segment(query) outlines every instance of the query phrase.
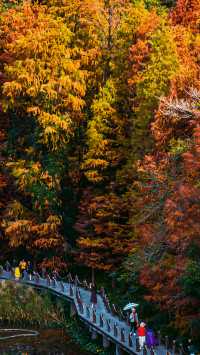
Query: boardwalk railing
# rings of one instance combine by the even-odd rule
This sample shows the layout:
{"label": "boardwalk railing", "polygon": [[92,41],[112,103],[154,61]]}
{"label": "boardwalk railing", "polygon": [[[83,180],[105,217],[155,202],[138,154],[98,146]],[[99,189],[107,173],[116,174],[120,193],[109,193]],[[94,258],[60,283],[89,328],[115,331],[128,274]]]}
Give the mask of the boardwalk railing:
{"label": "boardwalk railing", "polygon": [[[138,346],[138,338],[135,336],[130,336],[130,328],[123,314],[114,304],[110,305],[109,301],[103,289],[100,290],[100,294],[97,295],[97,304],[93,309],[90,301],[91,295],[87,281],[80,282],[80,281],[76,275],[75,280],[70,273],[67,278],[68,282],[59,281],[47,275],[47,278],[41,278],[39,274],[36,272],[30,280],[27,274],[23,279],[16,280],[11,272],[3,271],[0,275],[0,280],[9,280],[14,282],[18,282],[22,284],[26,284],[33,287],[48,289],[49,291],[54,293],[58,296],[63,297],[71,304],[71,315],[77,314],[79,317],[91,331],[92,335],[92,340],[96,338],[98,334],[102,336],[103,341],[103,345],[106,349],[112,341],[116,346],[116,354],[120,355],[122,350],[129,354],[133,354],[138,353],[139,355],[152,354],[164,355],[167,354],[175,354],[176,350],[175,344],[170,350],[167,342],[165,342],[165,346],[160,344],[154,349],[143,349],[141,352]],[[179,355],[184,352],[179,349]]]}

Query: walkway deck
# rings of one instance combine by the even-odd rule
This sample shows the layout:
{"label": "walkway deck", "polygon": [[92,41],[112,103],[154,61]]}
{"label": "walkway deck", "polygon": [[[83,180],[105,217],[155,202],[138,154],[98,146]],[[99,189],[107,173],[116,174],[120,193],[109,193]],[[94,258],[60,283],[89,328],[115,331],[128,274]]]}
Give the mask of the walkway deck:
{"label": "walkway deck", "polygon": [[[103,342],[104,346],[108,345],[109,341],[116,344],[116,354],[120,354],[122,349],[129,354],[134,354],[143,355],[143,352],[137,351],[138,347],[135,336],[130,337],[129,332],[130,332],[130,328],[126,322],[120,319],[119,315],[115,315],[110,311],[109,311],[104,299],[101,295],[97,295],[97,301],[96,310],[93,310],[91,306],[90,299],[91,294],[89,290],[79,287],[73,283],[51,280],[50,278],[44,279],[37,275],[34,276],[32,281],[26,279],[22,279],[18,281],[15,281],[11,272],[4,271],[0,276],[0,280],[11,280],[11,281],[29,285],[35,287],[44,288],[58,295],[66,298],[72,304],[80,319],[83,320],[90,329],[95,339],[95,334],[101,334],[103,337]],[[160,345],[153,352],[145,349],[144,353],[163,355],[170,352],[165,347]]]}

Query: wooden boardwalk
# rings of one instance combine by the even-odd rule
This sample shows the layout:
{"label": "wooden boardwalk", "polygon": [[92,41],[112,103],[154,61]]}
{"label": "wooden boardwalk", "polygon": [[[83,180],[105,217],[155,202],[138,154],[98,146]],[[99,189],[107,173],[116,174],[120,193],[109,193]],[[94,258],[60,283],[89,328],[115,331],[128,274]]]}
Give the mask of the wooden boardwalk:
{"label": "wooden boardwalk", "polygon": [[98,294],[97,299],[97,304],[94,310],[92,309],[90,300],[91,292],[86,288],[77,286],[81,283],[76,278],[73,282],[69,279],[70,282],[66,282],[53,280],[49,277],[45,279],[41,278],[39,274],[34,275],[31,281],[27,278],[16,281],[11,272],[2,271],[4,272],[0,275],[0,280],[9,280],[11,281],[29,285],[34,287],[47,289],[57,295],[65,298],[71,305],[71,311],[78,314],[79,318],[84,322],[91,332],[92,339],[95,339],[99,334],[102,336],[103,346],[107,348],[112,341],[116,346],[116,355],[119,355],[123,353],[143,355],[148,354],[155,354],[162,355],[173,352],[166,349],[164,346],[160,345],[154,349],[148,350],[146,347],[143,351],[139,351],[136,336],[130,336],[130,328],[126,321],[121,318],[115,308],[109,306],[109,304],[103,295]]}

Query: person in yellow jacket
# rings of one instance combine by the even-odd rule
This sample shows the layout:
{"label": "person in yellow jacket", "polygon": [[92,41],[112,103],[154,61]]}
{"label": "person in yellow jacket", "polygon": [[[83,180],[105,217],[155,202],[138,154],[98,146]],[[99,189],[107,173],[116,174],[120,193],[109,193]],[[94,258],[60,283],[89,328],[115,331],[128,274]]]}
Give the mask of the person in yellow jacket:
{"label": "person in yellow jacket", "polygon": [[15,268],[15,280],[19,280],[21,276],[20,269],[18,266],[16,267]]}
{"label": "person in yellow jacket", "polygon": [[20,260],[19,267],[22,274],[22,278],[24,276],[24,272],[27,268],[27,262],[23,259],[21,262]]}

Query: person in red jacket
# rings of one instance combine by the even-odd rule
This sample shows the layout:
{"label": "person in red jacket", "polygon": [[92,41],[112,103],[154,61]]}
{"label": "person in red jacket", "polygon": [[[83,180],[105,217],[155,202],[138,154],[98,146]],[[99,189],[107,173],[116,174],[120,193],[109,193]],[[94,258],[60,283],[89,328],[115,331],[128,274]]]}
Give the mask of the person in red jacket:
{"label": "person in red jacket", "polygon": [[141,322],[139,327],[137,328],[137,332],[139,339],[140,350],[144,347],[146,339],[146,332],[145,323],[143,322]]}

